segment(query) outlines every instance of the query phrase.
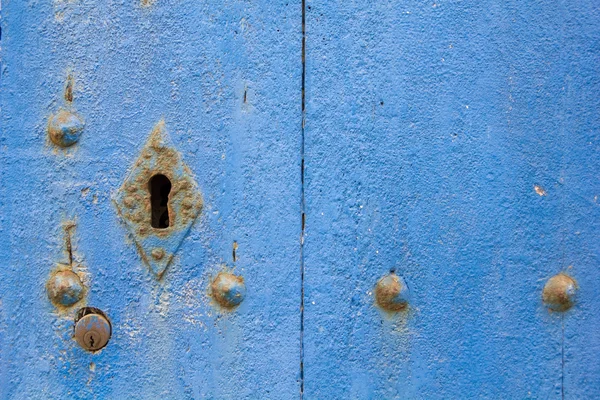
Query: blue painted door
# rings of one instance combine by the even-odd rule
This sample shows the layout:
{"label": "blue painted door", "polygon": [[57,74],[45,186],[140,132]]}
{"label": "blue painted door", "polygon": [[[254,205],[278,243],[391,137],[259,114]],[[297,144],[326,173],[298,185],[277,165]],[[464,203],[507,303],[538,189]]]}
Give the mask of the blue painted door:
{"label": "blue painted door", "polygon": [[[0,288],[0,399],[150,399],[295,398],[300,390],[300,362],[301,102],[301,4],[281,2],[160,1],[3,1],[2,14],[2,77],[1,202],[2,268]],[[83,350],[73,338],[75,317],[82,307],[94,307],[105,313],[113,328],[107,347],[93,353]],[[152,176],[162,174],[171,180],[170,228],[153,227],[148,186]],[[237,307],[222,307],[215,296],[215,279],[224,273],[243,279],[245,298]],[[80,293],[64,293],[64,271],[73,271],[84,286],[81,301],[70,304]],[[49,300],[50,289],[64,297]]]}
{"label": "blue painted door", "polygon": [[[305,240],[304,245],[304,392],[306,398],[391,399],[526,399],[591,399],[600,397],[600,259],[599,227],[600,163],[600,7],[594,1],[400,1],[350,2],[306,0]],[[550,311],[541,298],[547,280],[563,272],[579,284],[574,305],[567,311]],[[375,307],[377,282],[391,273],[405,282],[409,292],[391,300],[409,302],[402,312],[387,312]]]}
{"label": "blue painted door", "polygon": [[0,229],[2,269],[0,284],[0,399],[297,399],[508,399],[541,398],[591,399],[600,396],[600,279],[599,214],[600,7],[591,1],[375,2],[134,0],[127,2],[88,0],[8,0],[1,9]]}

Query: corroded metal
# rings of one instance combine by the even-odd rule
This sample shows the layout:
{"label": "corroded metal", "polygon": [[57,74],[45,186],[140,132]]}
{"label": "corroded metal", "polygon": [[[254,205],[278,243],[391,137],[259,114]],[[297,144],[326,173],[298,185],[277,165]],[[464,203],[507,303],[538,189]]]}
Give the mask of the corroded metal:
{"label": "corroded metal", "polygon": [[573,278],[563,273],[561,273],[548,279],[544,287],[542,294],[542,299],[548,308],[554,311],[566,311],[574,305],[576,292],[578,287],[576,282]]}
{"label": "corroded metal", "polygon": [[238,306],[244,300],[246,291],[244,280],[242,277],[226,272],[220,272],[213,281],[211,285],[211,294],[214,300],[221,306],[227,309],[232,309]]}
{"label": "corroded metal", "polygon": [[[202,199],[190,170],[183,162],[180,153],[173,148],[165,128],[164,121],[160,121],[154,128],[134,165],[132,170],[116,193],[113,199],[119,213],[133,237],[141,257],[156,276],[161,277],[202,208]],[[156,175],[164,175],[170,181],[171,187],[168,197],[168,227],[162,228],[157,228],[152,225],[152,214],[151,195],[149,187],[150,180]]]}
{"label": "corroded metal", "polygon": [[47,290],[50,301],[55,305],[59,307],[69,307],[80,301],[84,297],[85,288],[80,278],[76,273],[69,269],[61,270],[53,274],[47,282]]}
{"label": "corroded metal", "polygon": [[405,310],[408,306],[409,298],[409,290],[406,284],[402,278],[394,273],[385,276],[378,281],[375,290],[375,296],[377,304],[383,309],[387,311],[393,311],[393,312]]}
{"label": "corroded metal", "polygon": [[48,122],[48,134],[51,141],[55,144],[61,147],[68,147],[78,142],[84,128],[84,122],[82,118],[73,112],[62,109],[55,114],[51,116]]}
{"label": "corroded metal", "polygon": [[75,323],[74,334],[74,338],[81,347],[88,351],[98,351],[106,346],[112,334],[112,327],[107,317],[101,310],[90,307],[86,307],[79,310]]}

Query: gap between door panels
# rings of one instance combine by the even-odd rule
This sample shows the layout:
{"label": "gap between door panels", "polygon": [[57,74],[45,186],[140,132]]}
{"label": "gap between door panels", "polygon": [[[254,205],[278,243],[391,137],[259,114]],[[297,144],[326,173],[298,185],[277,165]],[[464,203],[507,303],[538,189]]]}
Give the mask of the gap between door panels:
{"label": "gap between door panels", "polygon": [[303,400],[304,386],[304,327],[304,250],[305,216],[305,117],[306,113],[305,106],[306,61],[306,0],[301,0],[301,16],[302,20],[301,27],[302,31],[301,56],[302,69],[301,76],[301,144],[300,148],[301,162],[301,171],[300,175],[301,183],[300,205],[301,217],[300,256],[301,290],[300,307],[300,399]]}

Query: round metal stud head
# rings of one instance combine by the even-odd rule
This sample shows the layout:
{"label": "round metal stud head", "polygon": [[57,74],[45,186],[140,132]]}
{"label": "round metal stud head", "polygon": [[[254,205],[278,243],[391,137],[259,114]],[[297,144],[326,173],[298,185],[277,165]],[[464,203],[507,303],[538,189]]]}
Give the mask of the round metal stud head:
{"label": "round metal stud head", "polygon": [[246,290],[243,278],[230,273],[222,272],[221,271],[213,281],[211,285],[212,298],[220,305],[225,308],[230,309],[234,308],[240,304],[244,300],[245,296]]}
{"label": "round metal stud head", "polygon": [[402,278],[394,273],[390,273],[389,275],[385,276],[378,281],[375,290],[375,298],[378,305],[384,310],[394,312],[405,310],[408,306],[409,298],[409,290],[406,284]]}
{"label": "round metal stud head", "polygon": [[48,133],[50,138],[53,143],[61,147],[69,147],[76,143],[80,137],[84,127],[84,121],[78,116],[70,111],[62,110],[50,117],[48,124]]}
{"label": "round metal stud head", "polygon": [[84,292],[84,287],[78,275],[70,270],[65,270],[54,273],[47,283],[47,290],[50,301],[57,306],[61,306],[68,307],[73,305],[82,299]]}
{"label": "round metal stud head", "polygon": [[92,352],[100,350],[107,345],[112,333],[111,325],[107,318],[103,314],[100,310],[89,308],[83,308],[78,314],[78,318],[75,325],[74,337],[79,345],[84,349]]}
{"label": "round metal stud head", "polygon": [[566,274],[561,273],[550,278],[546,283],[543,290],[542,295],[543,302],[547,305],[547,307],[554,311],[565,311],[572,307],[575,301],[575,297],[577,289],[577,284],[575,280]]}

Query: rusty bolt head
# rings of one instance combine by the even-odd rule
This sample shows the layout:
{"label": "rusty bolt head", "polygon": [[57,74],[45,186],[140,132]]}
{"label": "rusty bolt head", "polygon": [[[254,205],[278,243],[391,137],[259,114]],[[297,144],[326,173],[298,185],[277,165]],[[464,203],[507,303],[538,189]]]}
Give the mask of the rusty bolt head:
{"label": "rusty bolt head", "polygon": [[84,122],[79,116],[71,112],[65,110],[61,110],[56,114],[50,117],[48,124],[48,133],[50,138],[53,143],[61,147],[69,147],[76,143],[80,137],[84,127]]}
{"label": "rusty bolt head", "polygon": [[389,275],[385,276],[378,281],[375,290],[375,298],[378,305],[383,309],[387,311],[393,311],[393,312],[405,310],[408,306],[409,292],[407,285],[401,277],[391,272]]}
{"label": "rusty bolt head", "polygon": [[156,260],[160,260],[165,256],[165,252],[163,248],[153,248],[151,252],[152,257]]}
{"label": "rusty bolt head", "polygon": [[224,308],[231,309],[239,305],[244,299],[246,290],[243,278],[226,272],[220,272],[213,281],[211,285],[212,296],[216,302]]}
{"label": "rusty bolt head", "polygon": [[552,310],[557,311],[565,311],[572,307],[574,303],[577,288],[577,284],[575,280],[569,276],[563,273],[561,273],[550,278],[546,283],[543,290],[542,295],[543,302]]}
{"label": "rusty bolt head", "polygon": [[48,296],[51,302],[58,306],[69,307],[81,300],[84,293],[84,287],[78,275],[69,269],[64,271],[60,271],[53,274],[47,283],[47,288]]}
{"label": "rusty bolt head", "polygon": [[100,350],[107,345],[112,333],[111,325],[107,318],[102,311],[94,308],[87,307],[80,310],[76,320],[74,334],[75,339],[80,346],[84,349],[92,352]]}

